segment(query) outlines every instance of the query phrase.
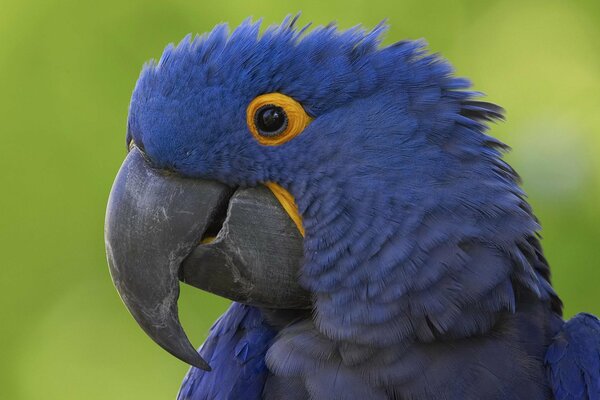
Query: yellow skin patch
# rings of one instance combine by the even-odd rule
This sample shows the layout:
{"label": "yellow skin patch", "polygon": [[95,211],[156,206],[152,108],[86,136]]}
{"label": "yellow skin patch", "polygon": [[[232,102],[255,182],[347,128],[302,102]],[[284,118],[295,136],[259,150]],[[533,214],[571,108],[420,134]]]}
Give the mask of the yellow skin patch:
{"label": "yellow skin patch", "polygon": [[[260,144],[270,146],[276,146],[285,143],[301,133],[312,120],[312,119],[306,112],[300,103],[290,97],[280,93],[268,93],[256,97],[248,106],[246,112],[246,118],[247,124],[253,136]],[[262,107],[268,105],[272,105],[283,108],[287,116],[287,126],[284,131],[276,136],[265,136],[260,133],[256,126],[255,121],[256,112]]]}
{"label": "yellow skin patch", "polygon": [[272,182],[268,182],[264,184],[269,188],[280,203],[284,209],[288,214],[297,227],[302,236],[304,237],[305,233],[302,222],[302,218],[299,213],[297,205],[293,196],[285,189],[279,185]]}
{"label": "yellow skin patch", "polygon": [[209,244],[213,242],[217,238],[213,236],[209,236],[202,238],[202,239],[200,243],[203,244]]}

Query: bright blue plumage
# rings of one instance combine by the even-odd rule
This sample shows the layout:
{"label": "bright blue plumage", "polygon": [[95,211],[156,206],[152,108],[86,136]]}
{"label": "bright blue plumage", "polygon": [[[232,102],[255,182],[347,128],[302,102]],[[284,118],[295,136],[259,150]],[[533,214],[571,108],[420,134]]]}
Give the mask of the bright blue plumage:
{"label": "bright blue plumage", "polygon": [[[381,26],[368,33],[358,29],[340,32],[334,26],[297,31],[289,19],[259,36],[259,25],[245,22],[230,35],[222,25],[211,33],[167,48],[160,61],[145,68],[133,94],[128,134],[155,165],[189,177],[215,179],[231,185],[252,186],[272,180],[295,196],[306,232],[300,282],[313,293],[313,313],[271,316],[270,312],[235,304],[215,326],[201,352],[214,368],[214,372],[189,371],[180,394],[180,399],[273,398],[358,399],[552,399],[600,399],[599,324],[595,317],[580,315],[563,326],[560,302],[549,281],[549,269],[538,240],[539,225],[525,199],[515,172],[500,158],[506,146],[486,134],[486,122],[503,117],[500,107],[476,100],[478,94],[469,90],[469,81],[453,77],[450,65],[437,56],[427,54],[422,43],[406,41],[380,48]],[[281,92],[299,101],[314,120],[298,137],[279,147],[262,146],[248,133],[244,109],[258,94]]]}
{"label": "bright blue plumage", "polygon": [[191,368],[183,383],[177,400],[218,399],[245,399],[260,398],[268,373],[263,356],[276,333],[265,322],[259,310],[235,302],[229,309],[215,324],[212,328],[208,339],[199,351],[202,355],[213,367],[213,371],[209,374],[195,368]]}

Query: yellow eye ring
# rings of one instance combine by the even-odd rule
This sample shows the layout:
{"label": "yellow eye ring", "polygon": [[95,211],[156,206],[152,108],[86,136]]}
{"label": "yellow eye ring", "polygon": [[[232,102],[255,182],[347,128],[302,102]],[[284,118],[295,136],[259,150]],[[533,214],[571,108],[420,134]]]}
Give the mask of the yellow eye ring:
{"label": "yellow eye ring", "polygon": [[248,106],[246,112],[246,119],[248,127],[255,138],[261,145],[276,146],[285,143],[301,133],[312,120],[299,102],[289,96],[279,93],[268,93],[256,97]]}

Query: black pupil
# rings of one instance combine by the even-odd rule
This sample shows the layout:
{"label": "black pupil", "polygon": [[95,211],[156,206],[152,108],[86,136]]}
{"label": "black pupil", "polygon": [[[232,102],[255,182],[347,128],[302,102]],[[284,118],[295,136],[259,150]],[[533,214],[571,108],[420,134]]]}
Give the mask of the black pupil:
{"label": "black pupil", "polygon": [[256,125],[260,133],[266,136],[274,136],[280,134],[287,127],[287,116],[284,110],[280,107],[272,105],[266,105],[259,109],[256,115]]}

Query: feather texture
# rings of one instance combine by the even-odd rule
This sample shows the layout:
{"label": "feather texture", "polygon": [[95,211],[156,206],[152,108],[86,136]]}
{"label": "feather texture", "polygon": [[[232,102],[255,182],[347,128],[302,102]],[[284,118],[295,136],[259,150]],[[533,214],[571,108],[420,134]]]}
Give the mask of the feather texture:
{"label": "feather texture", "polygon": [[[563,327],[562,305],[550,282],[550,271],[539,242],[539,224],[527,202],[517,174],[501,157],[509,147],[486,133],[489,122],[504,119],[501,107],[480,100],[480,94],[471,90],[469,80],[455,77],[451,65],[437,55],[427,53],[423,41],[406,41],[380,47],[384,24],[368,32],[359,27],[342,31],[333,26],[296,29],[296,18],[289,18],[259,34],[259,24],[248,20],[231,32],[222,24],[205,36],[189,37],[165,50],[160,60],[145,66],[133,95],[128,123],[128,137],[138,143],[153,164],[191,178],[216,179],[233,186],[251,186],[274,181],[295,197],[306,233],[300,282],[313,293],[314,314],[282,313],[273,324],[265,319],[273,310],[258,310],[235,304],[215,326],[200,353],[216,368],[211,374],[191,369],[179,398],[235,398],[392,399],[552,399],[552,390],[559,399],[598,399],[598,323],[589,316],[578,316]],[[281,146],[263,146],[254,139],[245,123],[245,108],[258,95],[277,92],[299,101],[313,120],[300,134]]]}
{"label": "feather texture", "polygon": [[567,322],[558,334],[549,348],[545,358],[548,369],[548,375],[556,400],[595,400],[600,399],[600,322],[596,317],[589,314],[582,313],[577,315]]}
{"label": "feather texture", "polygon": [[208,372],[192,367],[184,379],[177,400],[251,400],[260,398],[268,372],[264,360],[265,353],[274,335],[274,331],[269,326],[258,309],[239,304],[234,302],[226,313],[212,327],[208,338],[199,351],[203,358],[209,362],[213,370]]}

